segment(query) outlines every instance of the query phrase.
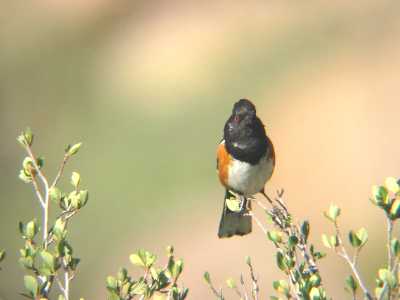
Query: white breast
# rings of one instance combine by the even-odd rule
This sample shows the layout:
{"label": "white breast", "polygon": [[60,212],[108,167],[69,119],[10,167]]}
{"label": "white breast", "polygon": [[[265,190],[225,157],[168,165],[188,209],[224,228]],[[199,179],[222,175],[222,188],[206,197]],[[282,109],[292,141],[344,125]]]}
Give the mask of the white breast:
{"label": "white breast", "polygon": [[269,179],[272,175],[274,167],[274,161],[270,158],[266,158],[270,155],[266,155],[260,160],[258,164],[254,165],[234,159],[232,161],[229,169],[228,182],[228,186],[235,191],[243,194],[246,196],[251,196],[259,192],[263,189],[265,184]]}

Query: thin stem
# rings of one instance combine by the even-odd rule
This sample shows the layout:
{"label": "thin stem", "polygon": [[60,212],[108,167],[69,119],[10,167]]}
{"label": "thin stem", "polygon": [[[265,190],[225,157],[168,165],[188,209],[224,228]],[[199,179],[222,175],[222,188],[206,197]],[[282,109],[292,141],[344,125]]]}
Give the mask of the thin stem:
{"label": "thin stem", "polygon": [[254,273],[254,270],[252,265],[250,261],[248,264],[250,272],[250,274],[252,282],[252,296],[254,300],[258,300],[259,298],[259,288],[257,279]]}
{"label": "thin stem", "polygon": [[256,222],[256,223],[263,232],[265,234],[267,234],[267,229],[262,225],[261,221],[257,218],[255,214],[251,212],[249,212],[248,215],[253,217],[253,218]]}
{"label": "thin stem", "polygon": [[347,262],[350,267],[360,286],[365,296],[368,300],[373,300],[373,298],[367,288],[363,281],[359,272],[357,269],[356,265],[353,261],[349,256],[346,249],[343,244],[339,228],[337,222],[334,223],[339,245],[341,249],[341,252],[338,252],[338,256],[339,255]]}
{"label": "thin stem", "polygon": [[244,296],[244,300],[248,300],[249,299],[248,296],[246,289],[246,287],[244,281],[242,273],[240,277],[240,281],[242,288],[242,289]]}
{"label": "thin stem", "polygon": [[[379,300],[385,299],[384,298],[385,294],[389,287],[386,281],[385,283],[378,299]],[[399,265],[397,260],[395,263],[394,269],[393,267],[392,273],[396,274],[398,271],[398,269]]]}
{"label": "thin stem", "polygon": [[391,270],[393,267],[393,255],[391,250],[391,246],[390,246],[392,238],[393,230],[393,222],[387,215],[387,242],[388,260],[388,268]]}
{"label": "thin stem", "polygon": [[46,207],[45,206],[45,203],[43,199],[43,197],[41,193],[38,185],[34,174],[31,173],[33,188],[34,186],[34,190],[39,201],[42,208]]}
{"label": "thin stem", "polygon": [[49,185],[47,180],[37,163],[36,158],[33,153],[31,147],[27,144],[26,149],[26,150],[31,159],[36,172],[42,183],[44,187],[44,191],[45,195],[42,199],[41,203],[43,203],[42,207],[43,221],[43,244],[45,249],[47,249],[48,228],[48,224],[49,202]]}
{"label": "thin stem", "polygon": [[67,271],[65,271],[64,276],[64,294],[65,300],[69,300],[69,283],[70,279],[69,276],[69,272]]}
{"label": "thin stem", "polygon": [[56,281],[60,290],[64,295],[65,293],[65,289],[62,283],[58,277],[56,275],[55,277]]}
{"label": "thin stem", "polygon": [[63,173],[64,169],[65,166],[67,162],[70,157],[68,154],[65,154],[62,162],[60,166],[57,174],[52,184],[51,183],[51,187],[55,187],[57,184]]}

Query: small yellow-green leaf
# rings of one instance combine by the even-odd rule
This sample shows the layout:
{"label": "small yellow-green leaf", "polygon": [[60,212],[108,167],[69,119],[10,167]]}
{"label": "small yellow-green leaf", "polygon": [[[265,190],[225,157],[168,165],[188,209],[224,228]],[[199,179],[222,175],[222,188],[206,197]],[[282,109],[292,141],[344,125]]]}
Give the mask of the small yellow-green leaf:
{"label": "small yellow-green leaf", "polygon": [[29,294],[35,298],[37,297],[38,291],[38,283],[36,278],[32,276],[28,275],[25,275],[27,276],[24,276],[24,285]]}
{"label": "small yellow-green leaf", "polygon": [[289,287],[288,283],[284,280],[273,281],[273,287],[277,292],[287,296],[288,294],[289,296]]}
{"label": "small yellow-green leaf", "polygon": [[268,238],[274,243],[281,243],[282,241],[282,233],[274,230],[270,230],[272,231],[268,231],[267,234]]}
{"label": "small yellow-green leaf", "polygon": [[206,271],[203,275],[203,277],[206,283],[209,284],[211,283],[210,275],[209,272]]}
{"label": "small yellow-green leaf", "polygon": [[71,184],[76,188],[79,186],[80,180],[80,174],[76,172],[72,172],[71,180]]}
{"label": "small yellow-green leaf", "polygon": [[400,256],[400,243],[398,239],[394,238],[391,241],[391,250],[394,255],[398,257]]}
{"label": "small yellow-green leaf", "polygon": [[42,250],[40,253],[40,255],[44,263],[44,266],[48,268],[53,272],[55,271],[55,267],[56,263],[55,258],[51,253],[45,250]]}
{"label": "small yellow-green leaf", "polygon": [[320,289],[317,287],[312,287],[309,293],[310,299],[313,300],[321,300],[322,297],[321,296]]}
{"label": "small yellow-green leaf", "polygon": [[392,204],[390,208],[390,213],[389,211],[390,217],[393,220],[400,218],[400,197],[396,197],[396,198]]}
{"label": "small yellow-green leaf", "polygon": [[81,141],[80,143],[75,144],[69,147],[67,147],[67,154],[70,156],[75,155],[79,150],[82,145]]}
{"label": "small yellow-green leaf", "polygon": [[387,177],[385,181],[385,186],[390,192],[395,193],[399,192],[400,188],[398,182],[396,181],[398,180],[393,177]]}
{"label": "small yellow-green leaf", "polygon": [[397,284],[396,279],[392,272],[387,269],[386,269],[383,268],[378,271],[379,280],[380,279],[385,282],[390,286],[388,287],[394,288],[396,285]]}
{"label": "small yellow-green leaf", "polygon": [[49,192],[50,198],[53,202],[58,204],[61,199],[62,195],[61,191],[56,187],[54,187],[54,186],[50,188]]}
{"label": "small yellow-green leaf", "polygon": [[3,259],[4,260],[6,253],[4,249],[1,249],[0,252],[0,263]]}
{"label": "small yellow-green leaf", "polygon": [[351,275],[349,275],[345,280],[345,289],[351,293],[354,294],[358,287],[358,285],[353,276]]}
{"label": "small yellow-green leaf", "polygon": [[322,241],[325,247],[329,248],[333,248],[332,247],[330,243],[329,237],[325,234],[322,234]]}
{"label": "small yellow-green leaf", "polygon": [[311,286],[316,287],[320,286],[321,282],[321,279],[319,275],[318,274],[314,274],[310,277],[309,281],[311,285]]}
{"label": "small yellow-green leaf", "polygon": [[333,222],[336,222],[337,217],[340,216],[340,212],[341,212],[340,208],[336,205],[335,204],[331,204],[327,212],[324,213],[327,218]]}
{"label": "small yellow-green leaf", "polygon": [[116,290],[118,286],[118,282],[117,282],[116,278],[112,277],[113,276],[108,276],[106,279],[106,287],[110,290]]}
{"label": "small yellow-green leaf", "polygon": [[236,288],[236,284],[234,280],[232,278],[228,278],[226,281],[227,286],[232,289],[235,289]]}
{"label": "small yellow-green leaf", "polygon": [[241,210],[240,203],[241,205],[240,200],[239,200],[235,198],[229,198],[225,200],[226,202],[227,207],[230,211],[235,212],[239,212]]}
{"label": "small yellow-green leaf", "polygon": [[388,199],[388,191],[384,186],[380,186],[374,185],[372,188],[372,193],[373,199],[372,199],[375,204],[379,206],[383,206],[387,205]]}
{"label": "small yellow-green leaf", "polygon": [[357,237],[360,241],[361,242],[360,247],[364,246],[365,244],[368,240],[368,233],[366,229],[364,228],[360,228],[357,232],[357,234],[356,232]]}
{"label": "small yellow-green leaf", "polygon": [[362,242],[357,235],[357,233],[355,233],[352,229],[349,233],[349,240],[351,245],[355,248],[357,248],[361,246],[362,244]]}

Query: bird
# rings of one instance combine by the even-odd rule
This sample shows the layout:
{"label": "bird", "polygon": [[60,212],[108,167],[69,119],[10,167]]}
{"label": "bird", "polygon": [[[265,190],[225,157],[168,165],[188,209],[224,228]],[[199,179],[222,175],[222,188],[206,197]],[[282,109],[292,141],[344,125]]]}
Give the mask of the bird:
{"label": "bird", "polygon": [[[236,235],[241,236],[251,233],[252,229],[251,202],[249,199],[259,192],[269,199],[264,190],[266,182],[271,178],[275,167],[275,153],[273,145],[266,133],[264,125],[257,115],[255,106],[249,99],[241,99],[234,103],[232,113],[224,125],[223,134],[223,138],[217,148],[217,172],[220,182],[225,188],[225,196],[223,210],[218,231],[218,238],[224,238],[231,237]],[[226,201],[235,195],[240,201],[240,209],[233,211],[229,209]]]}

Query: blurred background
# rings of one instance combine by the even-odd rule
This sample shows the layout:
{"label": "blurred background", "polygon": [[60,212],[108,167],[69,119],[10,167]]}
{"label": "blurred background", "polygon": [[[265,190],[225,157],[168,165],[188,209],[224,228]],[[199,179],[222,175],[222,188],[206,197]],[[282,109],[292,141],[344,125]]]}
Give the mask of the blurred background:
{"label": "blurred background", "polygon": [[[17,231],[18,220],[27,221],[40,213],[31,188],[17,178],[24,152],[14,139],[24,127],[30,126],[36,134],[34,150],[46,157],[46,173],[53,176],[62,157],[65,144],[84,141],[79,155],[68,165],[62,186],[68,187],[70,172],[79,170],[91,196],[88,205],[71,224],[70,236],[76,255],[82,259],[78,274],[72,284],[72,299],[105,299],[105,278],[124,265],[129,266],[128,255],[139,248],[145,248],[158,254],[163,262],[165,245],[174,244],[177,256],[185,259],[185,269],[182,281],[190,290],[190,299],[213,299],[202,279],[203,272],[209,270],[217,286],[225,284],[225,278],[247,273],[244,257],[250,254],[259,275],[263,298],[272,295],[271,279],[281,279],[283,275],[276,271],[273,247],[258,229],[246,237],[221,240],[216,235],[224,193],[215,175],[215,149],[222,135],[222,128],[234,102],[243,97],[253,100],[275,146],[277,155],[277,169],[266,189],[271,195],[279,188],[285,188],[285,201],[298,219],[310,219],[313,241],[321,250],[320,234],[333,231],[321,213],[333,201],[343,208],[342,226],[344,231],[365,226],[370,234],[370,242],[360,257],[361,270],[366,281],[372,285],[376,274],[375,270],[384,263],[384,216],[368,201],[371,185],[383,182],[386,176],[400,176],[399,136],[400,20],[400,3],[396,1],[220,1],[216,2],[188,1],[165,1],[59,0],[19,1],[2,1],[0,12],[0,164],[1,174],[0,247],[7,249],[7,257],[0,273],[0,300],[21,299],[23,269],[17,265],[18,251],[22,244]],[[347,298],[342,287],[349,268],[331,252],[321,263],[327,292],[336,299]],[[227,291],[228,300],[234,296]]]}

